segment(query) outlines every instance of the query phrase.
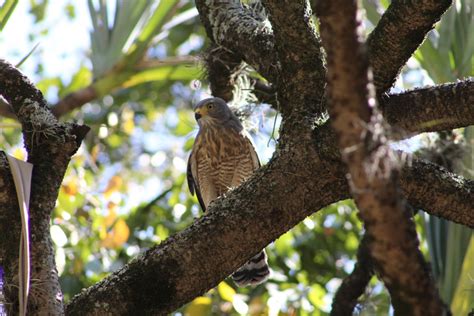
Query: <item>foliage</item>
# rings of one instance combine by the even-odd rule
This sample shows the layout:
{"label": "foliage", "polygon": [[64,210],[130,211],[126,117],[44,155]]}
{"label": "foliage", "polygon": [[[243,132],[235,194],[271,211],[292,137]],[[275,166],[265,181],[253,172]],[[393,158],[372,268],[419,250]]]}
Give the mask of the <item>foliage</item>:
{"label": "foliage", "polygon": [[[204,78],[204,71],[195,61],[205,46],[206,38],[192,1],[90,1],[88,5],[90,17],[79,15],[81,4],[63,0],[63,18],[80,24],[91,18],[90,46],[84,46],[82,53],[67,58],[81,60],[73,74],[47,74],[45,70],[57,61],[35,57],[38,52],[33,52],[30,61],[35,63],[33,75],[40,79],[37,84],[52,104],[71,93],[91,85],[98,93],[98,98],[67,116],[93,127],[84,144],[72,160],[62,186],[52,221],[51,233],[56,250],[56,260],[66,301],[83,288],[93,284],[120,267],[146,249],[188,226],[200,213],[196,199],[188,193],[185,177],[186,159],[193,142],[196,127],[190,105],[207,93],[207,85],[200,86],[195,83]],[[268,246],[269,261],[274,273],[267,283],[254,288],[236,288],[230,280],[223,281],[215,289],[193,301],[175,314],[189,315],[324,315],[328,313],[333,296],[341,281],[352,269],[362,228],[352,201],[343,201],[318,212]],[[454,75],[452,70],[440,69],[439,59],[452,61],[460,72],[468,64],[466,54],[474,49],[474,38],[452,30],[467,27],[458,23],[456,11],[451,10],[439,28],[437,42],[426,41],[416,56],[434,81]],[[275,114],[268,106],[257,106],[249,120],[263,164],[271,157],[274,144],[270,142]],[[358,315],[387,315],[389,308],[389,298],[382,285],[374,279],[359,305]],[[0,143],[17,157],[24,157],[19,126],[14,120],[0,118]],[[48,31],[38,35],[33,29],[45,27],[52,8],[48,1],[31,1],[30,13],[33,17],[30,38],[31,43],[48,36]],[[369,21],[375,22],[387,1],[382,1],[382,7],[374,7],[373,1],[364,1]],[[1,36],[10,36],[8,26],[23,22],[17,9]],[[434,56],[435,47],[442,44],[442,56]],[[466,45],[466,49],[449,49],[455,43]],[[469,269],[473,261],[464,260],[464,269]],[[420,65],[414,65],[414,71],[420,74]],[[425,79],[419,74],[417,84]],[[410,74],[408,70],[404,72],[405,80]],[[421,222],[417,219],[421,231]]]}

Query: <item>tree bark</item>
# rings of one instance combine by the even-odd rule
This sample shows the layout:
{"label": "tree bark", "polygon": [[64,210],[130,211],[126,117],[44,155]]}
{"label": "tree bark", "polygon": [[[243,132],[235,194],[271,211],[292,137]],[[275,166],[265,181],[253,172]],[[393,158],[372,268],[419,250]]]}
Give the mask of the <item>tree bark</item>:
{"label": "tree bark", "polygon": [[[42,95],[26,77],[8,62],[0,59],[0,91],[3,97],[9,102],[22,125],[24,140],[28,153],[28,161],[34,165],[33,170],[30,203],[30,235],[31,279],[30,294],[28,302],[28,313],[35,314],[63,314],[63,301],[54,259],[54,252],[49,232],[50,222],[50,215],[55,205],[58,191],[70,158],[79,147],[83,138],[88,131],[89,127],[72,124],[60,124],[50,112]],[[6,291],[6,299],[13,315],[17,313],[17,281],[19,235],[21,227],[13,220],[18,217],[13,210],[18,210],[18,204],[12,202],[11,198],[5,198],[0,201],[2,205],[1,210],[6,213],[0,215],[9,221],[0,221],[3,230],[12,233],[7,237],[0,236],[0,249],[7,249],[1,263],[5,266],[5,279],[7,284]],[[9,167],[1,163],[3,175],[10,173]],[[12,185],[11,181],[7,181],[3,184]],[[11,186],[7,191],[16,191]]]}
{"label": "tree bark", "polygon": [[328,66],[328,85],[331,121],[336,134],[342,158],[347,165],[349,172],[347,176],[352,195],[359,209],[366,231],[370,255],[373,259],[375,267],[390,293],[396,315],[441,315],[446,311],[420,251],[415,225],[411,219],[411,210],[401,194],[398,183],[399,179],[398,158],[387,142],[387,132],[383,118],[378,111],[374,87],[371,81],[368,59],[362,36],[360,15],[358,13],[357,2],[352,0],[335,0],[328,2],[321,2],[318,6],[318,15],[320,19],[320,31],[327,54]]}
{"label": "tree bark", "polygon": [[393,128],[396,138],[401,138],[416,134],[423,132],[430,132],[439,131],[469,126],[474,124],[474,79],[467,79],[454,83],[444,84],[431,87],[420,88],[396,94],[390,94],[386,97],[382,97],[381,107],[382,113]]}
{"label": "tree bark", "polygon": [[426,35],[440,19],[444,12],[450,7],[452,0],[393,0],[390,5],[375,28],[370,35],[368,39],[370,64],[373,69],[374,79],[374,83],[377,89],[377,94],[381,95],[391,88],[401,69],[423,41]]}

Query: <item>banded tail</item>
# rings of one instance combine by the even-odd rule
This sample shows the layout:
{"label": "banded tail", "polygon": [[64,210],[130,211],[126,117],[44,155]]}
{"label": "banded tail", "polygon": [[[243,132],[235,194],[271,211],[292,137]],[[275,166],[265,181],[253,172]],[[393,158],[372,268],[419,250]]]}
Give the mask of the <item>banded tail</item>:
{"label": "banded tail", "polygon": [[237,286],[241,287],[251,285],[257,285],[264,282],[268,277],[270,273],[270,269],[267,262],[267,256],[264,249],[262,251],[253,257],[246,263],[235,272],[232,274],[232,278]]}

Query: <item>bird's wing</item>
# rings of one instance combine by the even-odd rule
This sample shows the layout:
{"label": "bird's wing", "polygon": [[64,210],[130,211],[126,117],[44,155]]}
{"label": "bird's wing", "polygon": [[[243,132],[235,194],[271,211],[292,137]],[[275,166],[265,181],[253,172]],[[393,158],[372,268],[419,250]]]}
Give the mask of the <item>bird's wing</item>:
{"label": "bird's wing", "polygon": [[187,171],[187,176],[188,186],[191,193],[193,196],[195,192],[199,202],[199,203],[203,211],[205,211],[206,207],[202,198],[198,182],[195,180],[198,179],[197,172],[197,162],[194,156],[192,151],[188,160]]}
{"label": "bird's wing", "polygon": [[255,170],[259,168],[260,164],[259,159],[256,152],[251,139],[249,135],[243,131],[239,135],[240,140],[239,145],[237,156],[232,161],[234,165],[234,169],[230,175],[231,176],[231,180],[227,187],[233,188],[237,187],[243,183],[246,180],[251,177]]}
{"label": "bird's wing", "polygon": [[254,169],[258,169],[261,165],[257,153],[255,149],[255,146],[250,135],[245,131],[242,131],[243,135],[246,141],[246,144],[248,148],[248,150],[251,156]]}

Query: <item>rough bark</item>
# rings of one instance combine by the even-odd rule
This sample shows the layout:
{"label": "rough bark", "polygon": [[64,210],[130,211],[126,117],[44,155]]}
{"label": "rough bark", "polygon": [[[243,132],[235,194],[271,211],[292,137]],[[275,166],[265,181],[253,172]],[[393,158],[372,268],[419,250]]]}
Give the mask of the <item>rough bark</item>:
{"label": "rough bark", "polygon": [[[28,304],[28,312],[32,314],[59,314],[63,312],[62,293],[59,284],[54,258],[54,252],[49,232],[50,215],[54,207],[60,185],[70,157],[76,152],[83,138],[88,131],[87,127],[74,124],[59,124],[50,112],[42,95],[26,77],[8,62],[0,60],[0,93],[10,103],[22,126],[24,139],[28,154],[28,162],[33,163],[32,187],[30,202],[30,226],[31,286]],[[18,257],[14,255],[16,250],[10,250],[3,259],[3,263],[7,266],[5,279],[12,287],[7,287],[6,298],[14,314],[17,312],[17,298],[15,288],[18,263]],[[11,238],[18,239],[19,227],[11,222],[1,223],[10,227],[4,231],[11,231],[13,237],[5,238],[0,237],[0,248],[18,248],[18,243],[8,244]],[[17,204],[11,204],[10,199],[0,201],[2,209],[11,211]],[[9,172],[9,168],[5,167],[1,172]],[[10,218],[12,215],[1,214]]]}
{"label": "rough bark", "polygon": [[[412,206],[416,208],[429,207],[429,214],[446,219],[453,222],[459,223],[474,229],[474,213],[473,209],[474,201],[474,181],[463,178],[448,171],[438,165],[422,160],[415,159],[402,169],[401,186],[406,197]],[[458,209],[465,211],[457,212]]]}
{"label": "rough bark", "polygon": [[371,82],[371,73],[368,67],[368,59],[362,37],[361,24],[356,1],[350,0],[335,0],[319,4],[320,31],[327,54],[328,66],[328,87],[330,102],[330,114],[343,160],[347,163],[349,172],[348,177],[352,195],[360,211],[368,239],[368,247],[375,266],[390,293],[396,315],[441,315],[445,309],[420,251],[414,223],[411,219],[411,211],[401,194],[398,184],[399,172],[395,154],[387,142],[383,119],[376,109],[375,90]]}
{"label": "rough bark", "polygon": [[398,137],[404,137],[423,132],[429,132],[445,130],[468,126],[474,124],[474,79],[467,79],[458,82],[411,90],[396,94],[390,94],[386,97],[382,97],[381,108],[384,116],[394,129]]}
{"label": "rough bark", "polygon": [[261,12],[251,10],[249,7],[241,4],[240,0],[218,1],[220,0],[196,0],[195,3],[208,36],[216,45],[224,47],[240,57],[246,62],[254,68],[271,82],[275,82],[278,76],[278,71],[279,65],[274,51],[273,38],[273,34],[270,26]]}
{"label": "rough bark", "polygon": [[312,12],[308,2],[304,0],[284,0],[280,1],[262,1],[268,12],[274,35],[277,56],[281,66],[280,78],[276,83],[279,96],[279,109],[284,117],[295,112],[309,119],[325,113],[325,102],[323,102],[325,78],[325,69],[323,63],[323,53],[319,37],[316,32],[312,19]]}
{"label": "rough bark", "polygon": [[390,5],[375,28],[370,35],[368,39],[369,53],[370,63],[373,69],[374,77],[374,83],[376,87],[378,96],[390,89],[394,83],[401,69],[405,64],[413,53],[423,41],[426,35],[440,19],[443,13],[448,9],[453,0],[393,0]]}

